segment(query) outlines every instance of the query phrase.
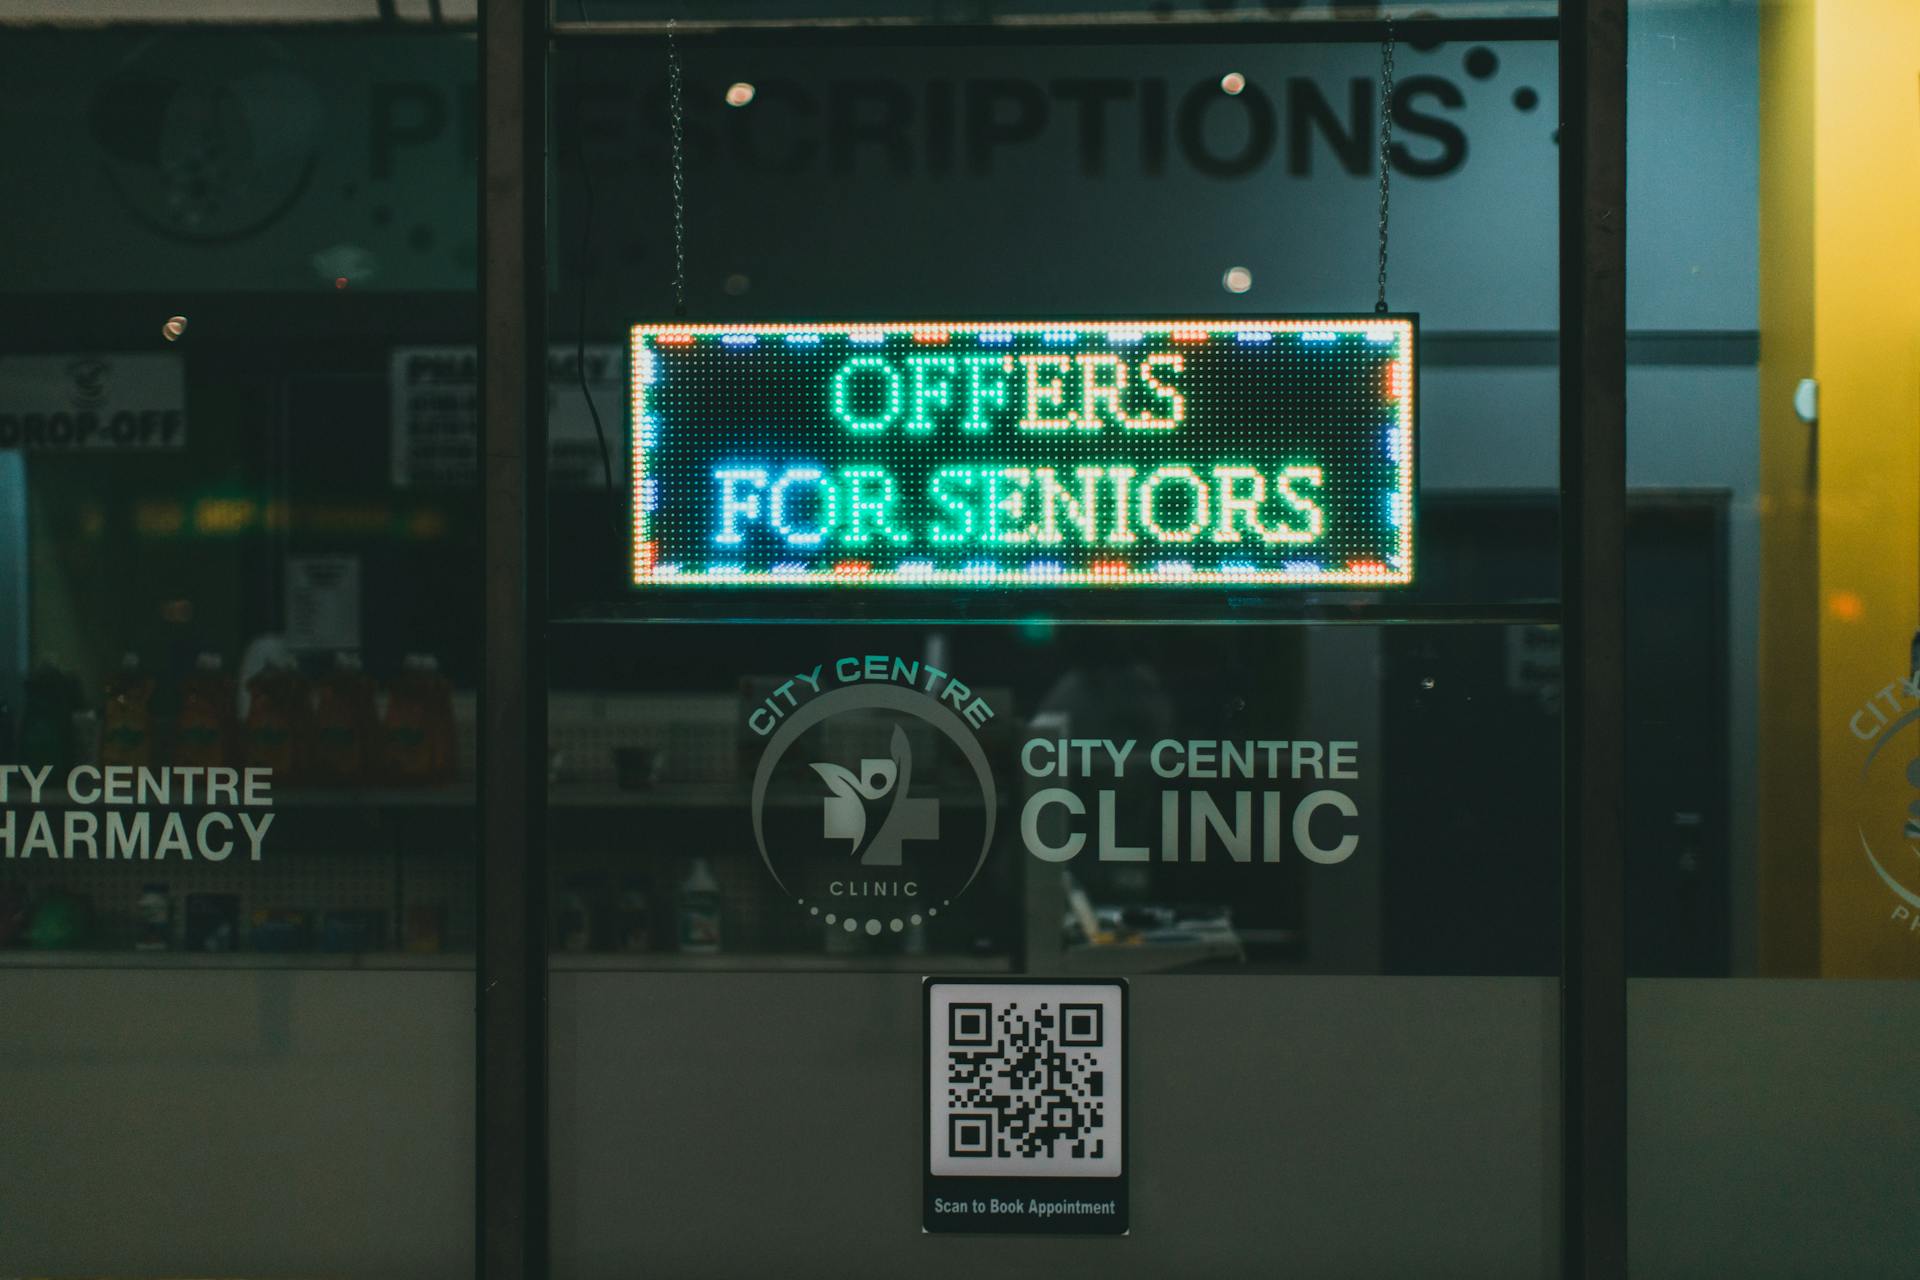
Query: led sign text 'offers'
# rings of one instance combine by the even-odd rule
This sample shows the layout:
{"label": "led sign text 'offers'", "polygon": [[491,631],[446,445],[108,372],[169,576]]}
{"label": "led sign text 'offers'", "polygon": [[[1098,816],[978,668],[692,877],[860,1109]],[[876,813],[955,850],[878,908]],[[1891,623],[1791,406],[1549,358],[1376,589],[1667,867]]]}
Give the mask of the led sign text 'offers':
{"label": "led sign text 'offers'", "polygon": [[640,325],[633,329],[633,580],[637,586],[780,585],[965,586],[1250,584],[1382,587],[1412,582],[1414,547],[1414,322],[1403,317],[1335,319],[775,325]]}

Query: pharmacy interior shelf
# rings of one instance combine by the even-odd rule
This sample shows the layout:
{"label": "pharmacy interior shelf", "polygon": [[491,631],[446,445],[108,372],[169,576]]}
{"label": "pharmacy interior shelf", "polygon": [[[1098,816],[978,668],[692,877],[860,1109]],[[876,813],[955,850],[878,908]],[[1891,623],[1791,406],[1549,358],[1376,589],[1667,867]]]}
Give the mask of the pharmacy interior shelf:
{"label": "pharmacy interior shelf", "polygon": [[979,955],[955,953],[851,953],[843,955],[820,953],[726,953],[711,955],[691,955],[673,952],[629,953],[614,952],[556,953],[549,955],[549,969],[558,972],[642,971],[707,972],[833,972],[992,973],[1012,971],[1012,961],[1007,955]]}
{"label": "pharmacy interior shelf", "polygon": [[281,970],[473,970],[475,961],[472,952],[411,953],[400,951],[326,952],[260,952],[254,951],[196,952],[181,950],[95,950],[38,948],[0,950],[0,969]]}
{"label": "pharmacy interior shelf", "polygon": [[[548,791],[548,803],[560,809],[669,808],[700,809],[744,806],[749,787],[748,781],[682,783],[666,780],[646,788],[623,788],[611,784],[559,783]],[[275,792],[273,809],[350,809],[389,810],[474,807],[478,804],[476,792],[469,785],[437,788],[305,788]],[[818,807],[820,793],[776,788],[769,791],[768,804],[777,808]],[[28,805],[23,796],[15,802],[27,807],[62,809],[76,806],[66,791],[48,787],[39,802]],[[944,806],[979,807],[979,793],[956,790],[936,796]],[[198,798],[190,804],[114,806],[141,809],[173,807],[192,812],[210,807]]]}
{"label": "pharmacy interior shelf", "polygon": [[[205,953],[181,951],[12,949],[0,951],[0,969],[278,970],[473,970],[475,961],[471,952],[419,954],[396,951],[370,951],[349,953],[248,951]],[[783,954],[725,953],[713,955],[688,955],[671,952],[647,953],[590,952],[552,954],[549,965],[554,971],[579,972],[673,971],[678,972],[840,972],[988,973],[1012,971],[1012,961],[1006,956],[947,953],[913,954]]]}

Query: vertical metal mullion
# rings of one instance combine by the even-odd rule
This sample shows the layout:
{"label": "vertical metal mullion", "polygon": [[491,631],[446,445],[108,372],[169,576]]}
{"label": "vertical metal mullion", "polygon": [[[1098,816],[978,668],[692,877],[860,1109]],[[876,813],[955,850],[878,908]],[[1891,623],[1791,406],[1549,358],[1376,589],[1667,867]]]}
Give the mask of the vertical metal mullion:
{"label": "vertical metal mullion", "polygon": [[480,11],[481,478],[484,508],[484,656],[480,708],[481,843],[477,1017],[476,1265],[483,1280],[517,1280],[545,1275],[547,1268],[547,1144],[544,821],[545,701],[543,694],[545,586],[544,528],[545,296],[544,222],[546,0],[483,0]]}
{"label": "vertical metal mullion", "polygon": [[1566,688],[1564,719],[1564,900],[1562,1025],[1564,1274],[1569,1277],[1619,1278],[1627,1274],[1626,1121],[1626,1006],[1624,908],[1624,593],[1626,413],[1626,0],[1562,0],[1559,75],[1562,551]]}

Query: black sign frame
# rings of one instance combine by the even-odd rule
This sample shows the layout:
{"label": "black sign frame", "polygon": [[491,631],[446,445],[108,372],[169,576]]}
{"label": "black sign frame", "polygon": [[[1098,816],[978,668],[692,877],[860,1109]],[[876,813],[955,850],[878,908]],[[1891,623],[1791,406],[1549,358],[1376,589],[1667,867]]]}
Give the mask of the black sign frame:
{"label": "black sign frame", "polygon": [[[1422,612],[1429,606],[1419,572],[1410,569],[1410,580],[1279,584],[1257,581],[1154,582],[1094,589],[1026,581],[960,586],[943,584],[866,586],[805,580],[777,585],[751,579],[724,587],[629,581],[616,597],[581,602],[572,612],[582,618],[663,622],[777,618],[793,622],[892,621],[994,622],[1044,617],[1060,621],[1171,621],[1230,617],[1234,620],[1396,617]],[[1419,547],[1421,402],[1420,318],[1417,312],[1328,312],[1215,317],[1251,328],[1318,322],[1341,325],[1386,322],[1407,326],[1410,363],[1407,476],[1409,536],[1416,568]],[[808,326],[901,328],[927,322],[865,317],[803,322],[764,320],[731,324],[705,322],[691,326],[702,331],[803,328]],[[644,539],[637,484],[624,486],[626,552],[608,551],[628,563]],[[1078,324],[1197,324],[1192,315],[1130,315],[1108,319],[1083,317]],[[1070,324],[1041,317],[1016,321],[996,316],[942,321],[953,326]],[[689,320],[664,318],[639,321],[629,329],[630,347],[640,331],[689,326]],[[634,415],[629,415],[624,456],[631,471],[640,445]],[[637,358],[629,369],[638,394],[641,372]]]}

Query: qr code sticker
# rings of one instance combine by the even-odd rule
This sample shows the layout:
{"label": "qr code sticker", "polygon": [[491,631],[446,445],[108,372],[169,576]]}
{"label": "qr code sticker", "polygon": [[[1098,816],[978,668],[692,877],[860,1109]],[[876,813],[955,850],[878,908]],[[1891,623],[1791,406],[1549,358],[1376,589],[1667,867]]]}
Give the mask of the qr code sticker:
{"label": "qr code sticker", "polygon": [[929,1131],[932,1174],[940,1176],[1117,1176],[1122,1170],[1123,1072],[1121,988],[1113,984],[939,983],[931,988],[929,1006]]}

